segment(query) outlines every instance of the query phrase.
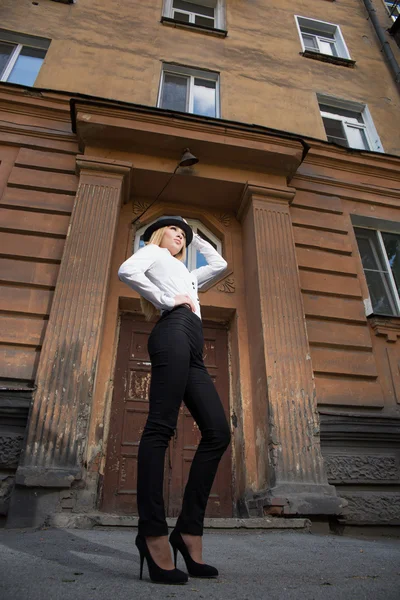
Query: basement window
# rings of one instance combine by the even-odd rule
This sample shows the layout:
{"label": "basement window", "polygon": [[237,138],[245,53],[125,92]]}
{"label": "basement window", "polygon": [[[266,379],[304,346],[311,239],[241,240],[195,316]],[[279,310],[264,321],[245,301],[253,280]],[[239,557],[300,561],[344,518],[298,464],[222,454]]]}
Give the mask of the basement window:
{"label": "basement window", "polygon": [[6,30],[0,29],[0,81],[19,84],[29,86],[33,86],[42,65],[51,41],[47,39],[17,33]]}

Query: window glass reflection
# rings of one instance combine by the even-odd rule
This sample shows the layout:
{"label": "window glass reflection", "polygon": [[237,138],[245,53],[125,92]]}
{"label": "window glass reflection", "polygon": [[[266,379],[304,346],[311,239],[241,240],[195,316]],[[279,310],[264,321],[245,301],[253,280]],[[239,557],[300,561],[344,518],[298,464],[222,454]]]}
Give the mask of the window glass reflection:
{"label": "window glass reflection", "polygon": [[16,83],[24,85],[32,86],[34,83],[44,59],[46,52],[45,50],[26,47],[23,47],[7,81],[12,83]]}
{"label": "window glass reflection", "polygon": [[3,42],[0,42],[0,77],[2,76],[12,54],[16,46],[14,45]]}
{"label": "window glass reflection", "polygon": [[[392,315],[396,315],[397,311],[394,293],[392,289],[389,275],[386,264],[379,241],[377,231],[359,228],[356,228],[355,231],[360,255],[369,291],[371,301],[374,313]],[[392,249],[393,253],[396,249],[395,240],[390,240],[387,237],[387,242]],[[393,265],[397,261],[393,256]]]}
{"label": "window glass reflection", "polygon": [[396,285],[398,292],[400,296],[400,235],[386,232],[382,232],[382,236],[387,254],[388,259]]}
{"label": "window glass reflection", "polygon": [[216,117],[216,95],[215,82],[194,78],[194,105],[193,110],[194,114],[212,117]]}
{"label": "window glass reflection", "polygon": [[175,110],[185,112],[187,108],[187,92],[188,78],[186,77],[170,73],[166,73],[165,72],[161,106],[165,109]]}
{"label": "window glass reflection", "polygon": [[390,293],[390,287],[387,273],[369,271],[365,271],[366,281],[367,279],[368,288],[374,313],[380,314],[395,315],[396,313],[396,309]]}

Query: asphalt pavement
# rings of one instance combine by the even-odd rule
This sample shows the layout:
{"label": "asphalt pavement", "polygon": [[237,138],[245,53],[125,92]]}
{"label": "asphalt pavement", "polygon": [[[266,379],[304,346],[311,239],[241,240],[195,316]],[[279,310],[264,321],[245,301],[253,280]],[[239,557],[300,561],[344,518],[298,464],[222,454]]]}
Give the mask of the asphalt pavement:
{"label": "asphalt pavement", "polygon": [[[91,530],[57,529],[25,530],[0,530],[0,600],[140,600],[144,599],[237,600],[267,599],[272,600],[400,600],[400,540],[395,538],[362,539],[291,531],[218,531],[204,533],[205,560],[219,568],[221,576],[216,580],[189,579],[189,583],[183,586],[167,586],[150,583],[146,566],[143,580],[139,581],[139,558],[134,542],[135,530],[123,528],[96,528]],[[185,568],[182,562],[177,566]]]}

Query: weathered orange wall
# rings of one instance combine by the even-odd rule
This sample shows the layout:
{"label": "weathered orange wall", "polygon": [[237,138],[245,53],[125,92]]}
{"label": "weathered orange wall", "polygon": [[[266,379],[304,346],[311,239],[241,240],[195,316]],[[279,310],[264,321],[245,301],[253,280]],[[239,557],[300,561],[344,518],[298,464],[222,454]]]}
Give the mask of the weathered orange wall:
{"label": "weathered orange wall", "polygon": [[0,219],[1,223],[0,240],[1,251],[0,266],[0,378],[23,380],[30,382],[34,380],[51,305],[78,181],[75,171],[75,155],[78,151],[77,144],[69,123],[68,102],[64,102],[63,110],[51,112],[47,103],[34,98],[13,97],[14,102],[10,103],[10,93],[4,89],[0,95],[0,120],[9,124],[1,131],[0,160]]}
{"label": "weathered orange wall", "polygon": [[[168,27],[160,23],[162,0],[146,0],[123,2],[110,2],[106,0],[81,0],[72,6],[44,0],[35,5],[29,0],[3,0],[0,7],[0,24],[7,29],[47,37],[53,41],[35,86],[76,92],[152,106],[156,106],[162,61],[219,71],[221,83],[221,116],[225,119],[257,124],[323,139],[325,134],[316,99],[317,92],[367,104],[386,153],[400,154],[399,95],[390,72],[383,59],[379,43],[361,0],[344,0],[340,2],[300,0],[271,3],[260,0],[228,0],[226,18],[228,35],[225,39],[187,30]],[[295,14],[340,25],[352,59],[357,62],[354,69],[308,59],[300,55],[301,45],[294,19]],[[383,28],[388,29],[391,24],[382,0],[374,0]],[[400,63],[400,52],[393,41],[393,50]]]}
{"label": "weathered orange wall", "polygon": [[299,272],[318,401],[320,406],[379,409],[381,414],[395,414],[399,410],[393,402],[387,361],[380,350],[380,346],[365,314],[363,299],[368,298],[368,290],[351,220],[351,214],[384,219],[394,222],[400,222],[398,167],[387,162],[383,172],[380,158],[366,155],[351,158],[348,164],[340,163],[346,152],[338,149],[332,151],[332,156],[325,155],[325,159],[313,148],[291,183],[297,190],[291,209]]}

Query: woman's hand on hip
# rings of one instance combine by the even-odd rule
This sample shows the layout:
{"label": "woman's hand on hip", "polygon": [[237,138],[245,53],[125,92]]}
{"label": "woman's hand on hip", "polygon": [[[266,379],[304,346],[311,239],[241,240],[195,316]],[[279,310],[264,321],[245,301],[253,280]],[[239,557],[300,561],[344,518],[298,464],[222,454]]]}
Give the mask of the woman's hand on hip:
{"label": "woman's hand on hip", "polygon": [[175,306],[176,306],[184,304],[188,304],[191,308],[192,312],[195,312],[196,309],[194,304],[191,298],[188,294],[182,294],[180,295],[176,295],[174,299],[175,301]]}

